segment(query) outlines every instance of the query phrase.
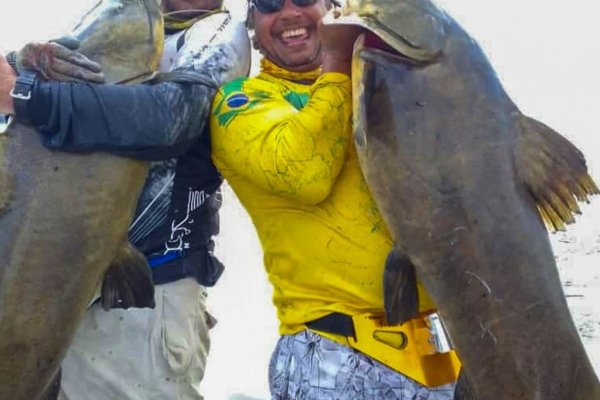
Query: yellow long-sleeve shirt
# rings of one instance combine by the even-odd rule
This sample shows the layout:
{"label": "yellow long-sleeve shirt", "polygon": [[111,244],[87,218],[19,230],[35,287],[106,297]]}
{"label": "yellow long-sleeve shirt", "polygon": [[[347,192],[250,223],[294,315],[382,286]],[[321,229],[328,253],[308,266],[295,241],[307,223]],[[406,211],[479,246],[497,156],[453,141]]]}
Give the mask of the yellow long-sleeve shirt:
{"label": "yellow long-sleeve shirt", "polygon": [[[304,323],[334,312],[354,315],[360,313],[383,314],[383,272],[386,258],[393,243],[362,176],[351,136],[351,81],[347,75],[336,73],[324,73],[313,84],[301,82],[314,80],[319,72],[295,74],[280,69],[267,61],[263,61],[261,73],[256,77],[233,81],[222,87],[214,100],[211,121],[212,150],[214,162],[251,216],[263,248],[265,266],[274,290],[273,300],[278,312],[281,334],[292,334],[304,329]],[[421,309],[433,308],[427,297],[421,293]]]}

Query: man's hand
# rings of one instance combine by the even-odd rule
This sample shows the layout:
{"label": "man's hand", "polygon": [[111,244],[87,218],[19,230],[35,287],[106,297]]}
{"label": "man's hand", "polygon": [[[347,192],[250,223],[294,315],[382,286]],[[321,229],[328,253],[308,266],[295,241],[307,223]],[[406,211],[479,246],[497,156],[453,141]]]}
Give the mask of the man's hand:
{"label": "man's hand", "polygon": [[79,42],[73,38],[66,37],[54,41],[42,43],[28,43],[18,52],[16,60],[18,69],[29,69],[37,71],[42,77],[48,80],[54,80],[66,82],[82,82],[103,83],[105,79],[101,71],[101,66],[97,63],[90,60],[80,53],[75,51],[79,46]]}
{"label": "man's hand", "polygon": [[13,101],[10,92],[14,87],[16,80],[16,74],[12,68],[7,61],[4,55],[0,54],[0,113],[5,114],[14,114]]}
{"label": "man's hand", "polygon": [[318,28],[322,43],[323,55],[323,72],[341,72],[350,75],[351,71],[351,63],[354,44],[359,35],[365,30],[357,26],[351,25],[336,24],[326,25],[320,23]]}

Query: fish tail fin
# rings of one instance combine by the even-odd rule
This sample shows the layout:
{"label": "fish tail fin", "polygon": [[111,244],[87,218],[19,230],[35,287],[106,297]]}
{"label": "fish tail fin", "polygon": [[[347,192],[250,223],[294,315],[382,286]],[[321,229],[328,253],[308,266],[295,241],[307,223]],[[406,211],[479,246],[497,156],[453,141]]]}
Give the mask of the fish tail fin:
{"label": "fish tail fin", "polygon": [[122,247],[110,266],[103,279],[101,292],[101,304],[103,309],[107,311],[114,308],[119,308],[126,309],[131,307],[138,308],[154,308],[155,304],[154,299],[154,288],[151,271],[144,255],[127,242]]}
{"label": "fish tail fin", "polygon": [[589,196],[600,193],[597,185],[588,173],[586,162],[582,153],[568,140],[561,135],[544,124],[532,118],[522,115],[520,120],[521,134],[516,153],[517,169],[519,176],[526,185],[536,202],[539,213],[549,230],[554,231],[564,231],[566,225],[574,222],[574,214],[581,214],[577,201],[584,202],[589,202]]}
{"label": "fish tail fin", "polygon": [[398,249],[395,248],[390,251],[386,261],[384,275],[384,306],[386,314],[386,322],[391,325],[403,323],[417,316],[419,311],[419,296],[417,287],[416,272],[415,268],[408,257],[400,253]]}

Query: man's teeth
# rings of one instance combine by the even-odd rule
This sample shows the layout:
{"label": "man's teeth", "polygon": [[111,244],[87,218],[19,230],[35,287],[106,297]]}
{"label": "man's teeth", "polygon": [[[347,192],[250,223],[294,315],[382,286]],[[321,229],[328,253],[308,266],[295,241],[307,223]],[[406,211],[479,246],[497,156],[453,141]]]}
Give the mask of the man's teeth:
{"label": "man's teeth", "polygon": [[286,38],[304,35],[308,34],[307,33],[307,29],[305,28],[296,28],[298,29],[293,29],[284,31],[281,36],[285,39]]}

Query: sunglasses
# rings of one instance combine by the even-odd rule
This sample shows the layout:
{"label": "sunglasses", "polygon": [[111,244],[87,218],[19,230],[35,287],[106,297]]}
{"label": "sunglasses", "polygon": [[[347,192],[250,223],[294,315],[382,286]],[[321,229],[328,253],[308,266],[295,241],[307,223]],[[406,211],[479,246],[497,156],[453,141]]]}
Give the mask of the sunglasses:
{"label": "sunglasses", "polygon": [[[285,0],[251,0],[251,4],[260,12],[264,14],[268,14],[277,12],[281,10],[284,6]],[[299,7],[307,7],[315,5],[319,0],[291,0],[293,4]]]}

